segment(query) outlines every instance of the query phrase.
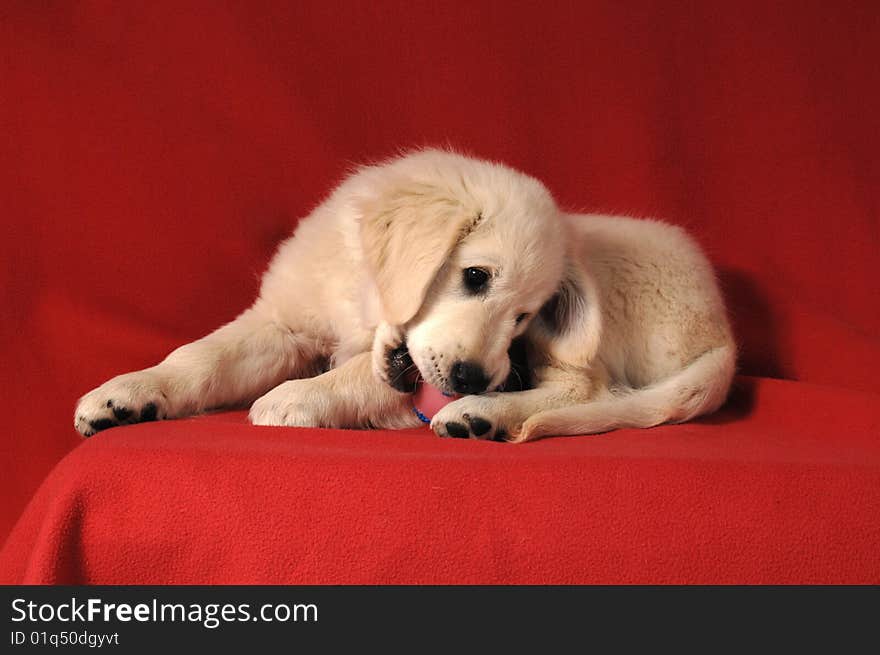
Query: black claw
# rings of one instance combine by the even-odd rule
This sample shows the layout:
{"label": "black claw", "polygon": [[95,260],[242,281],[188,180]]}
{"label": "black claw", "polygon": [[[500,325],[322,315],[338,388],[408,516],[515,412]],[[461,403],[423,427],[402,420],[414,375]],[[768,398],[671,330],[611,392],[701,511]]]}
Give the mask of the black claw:
{"label": "black claw", "polygon": [[469,433],[468,428],[464,425],[460,423],[454,422],[447,422],[445,425],[447,431],[450,436],[457,438],[469,438]]}
{"label": "black claw", "polygon": [[113,419],[105,418],[103,419],[99,419],[89,422],[90,427],[95,431],[101,431],[115,426],[118,424]]}
{"label": "black claw", "polygon": [[492,424],[488,421],[479,417],[469,418],[470,429],[475,436],[481,436],[487,433],[492,428]]}
{"label": "black claw", "polygon": [[95,432],[90,430],[83,433],[84,438],[85,437],[90,437],[94,435],[95,433]]}
{"label": "black claw", "polygon": [[131,417],[134,411],[123,407],[117,407],[113,409],[114,417],[119,421],[125,421]]}
{"label": "black claw", "polygon": [[157,417],[157,407],[155,403],[151,402],[145,405],[142,410],[140,416],[140,421],[147,422],[151,421],[155,421]]}

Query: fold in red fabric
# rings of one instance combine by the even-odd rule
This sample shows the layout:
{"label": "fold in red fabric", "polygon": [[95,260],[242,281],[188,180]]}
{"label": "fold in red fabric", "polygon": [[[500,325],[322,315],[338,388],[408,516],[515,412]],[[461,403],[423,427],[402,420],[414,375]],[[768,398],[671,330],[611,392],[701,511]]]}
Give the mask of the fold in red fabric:
{"label": "fold in red fabric", "polygon": [[[531,582],[572,581],[878,582],[878,372],[880,368],[880,158],[880,10],[875,2],[470,2],[464,3],[311,1],[102,3],[85,0],[74,3],[3,2],[0,8],[0,259],[0,387],[3,391],[0,493],[1,578],[6,581],[171,582]],[[275,245],[357,164],[420,145],[447,145],[523,169],[544,181],[564,208],[660,217],[689,229],[717,266],[741,348],[741,385],[730,409],[694,424],[513,446],[437,440],[426,431],[395,433],[251,428],[238,413],[110,430],[83,444],[71,426],[76,398],[114,375],[154,364],[175,347],[208,333],[249,306]]]}

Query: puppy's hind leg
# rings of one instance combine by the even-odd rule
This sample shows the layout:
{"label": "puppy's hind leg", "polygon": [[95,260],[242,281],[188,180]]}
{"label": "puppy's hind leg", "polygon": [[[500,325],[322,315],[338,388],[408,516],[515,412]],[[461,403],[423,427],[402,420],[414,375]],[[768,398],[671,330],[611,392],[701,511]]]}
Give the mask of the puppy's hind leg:
{"label": "puppy's hind leg", "polygon": [[594,434],[621,428],[646,428],[666,423],[683,422],[718,409],[726,400],[735,373],[736,353],[735,346],[730,343],[709,350],[672,376],[646,387],[613,394],[607,393],[592,402],[554,409],[550,408],[534,415],[525,422],[521,431],[513,440],[519,442],[529,441],[552,435]]}
{"label": "puppy's hind leg", "polygon": [[156,366],[115,377],[81,398],[75,412],[74,426],[84,437],[117,425],[187,416],[207,409],[246,405],[285,379],[316,373],[316,363],[320,358],[316,339],[309,339],[274,321],[266,308],[259,302],[228,324],[205,337],[175,350]]}

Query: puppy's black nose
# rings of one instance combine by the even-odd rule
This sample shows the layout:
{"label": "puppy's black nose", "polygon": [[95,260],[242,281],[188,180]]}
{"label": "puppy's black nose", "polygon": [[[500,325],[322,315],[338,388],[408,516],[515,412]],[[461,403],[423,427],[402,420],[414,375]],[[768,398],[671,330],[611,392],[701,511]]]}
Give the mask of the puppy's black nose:
{"label": "puppy's black nose", "polygon": [[457,393],[464,394],[479,394],[486,390],[489,384],[489,380],[481,366],[472,362],[463,362],[459,361],[452,366],[451,373],[451,380],[453,388]]}

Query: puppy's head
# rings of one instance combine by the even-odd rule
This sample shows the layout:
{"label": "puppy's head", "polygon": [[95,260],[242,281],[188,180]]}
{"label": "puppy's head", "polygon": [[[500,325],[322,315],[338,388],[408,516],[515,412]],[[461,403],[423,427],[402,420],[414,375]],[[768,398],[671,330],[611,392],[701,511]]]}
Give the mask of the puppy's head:
{"label": "puppy's head", "polygon": [[515,338],[523,334],[534,316],[559,287],[565,269],[565,229],[550,193],[537,180],[503,166],[434,150],[420,152],[365,171],[364,189],[371,189],[360,201],[362,247],[381,299],[384,322],[377,331],[373,355],[374,368],[379,377],[401,391],[409,391],[419,376],[442,391],[469,394],[500,388],[512,370],[508,352]]}

